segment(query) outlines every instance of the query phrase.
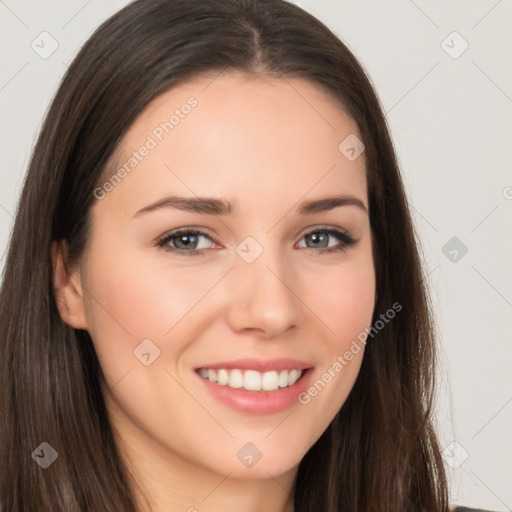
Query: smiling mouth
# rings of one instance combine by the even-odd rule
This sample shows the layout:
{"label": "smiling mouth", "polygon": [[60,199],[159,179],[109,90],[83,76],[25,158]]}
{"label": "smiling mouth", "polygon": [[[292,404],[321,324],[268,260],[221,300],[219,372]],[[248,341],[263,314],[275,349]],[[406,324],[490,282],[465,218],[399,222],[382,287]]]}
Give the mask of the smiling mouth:
{"label": "smiling mouth", "polygon": [[199,368],[196,372],[204,379],[216,384],[236,389],[244,389],[248,391],[274,391],[292,386],[301,378],[304,372],[300,369],[286,369],[278,371],[275,370],[263,372],[247,369],[223,369],[225,368],[213,369]]}

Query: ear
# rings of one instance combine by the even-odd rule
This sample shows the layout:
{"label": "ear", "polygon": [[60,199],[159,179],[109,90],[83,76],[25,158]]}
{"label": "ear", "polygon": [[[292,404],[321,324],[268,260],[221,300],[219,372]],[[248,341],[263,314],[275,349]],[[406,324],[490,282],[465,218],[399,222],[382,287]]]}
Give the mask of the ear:
{"label": "ear", "polygon": [[61,240],[52,242],[51,252],[53,271],[53,287],[60,315],[64,322],[77,329],[87,329],[87,326],[80,273],[76,270],[70,269],[67,262],[68,257],[67,244],[65,240]]}

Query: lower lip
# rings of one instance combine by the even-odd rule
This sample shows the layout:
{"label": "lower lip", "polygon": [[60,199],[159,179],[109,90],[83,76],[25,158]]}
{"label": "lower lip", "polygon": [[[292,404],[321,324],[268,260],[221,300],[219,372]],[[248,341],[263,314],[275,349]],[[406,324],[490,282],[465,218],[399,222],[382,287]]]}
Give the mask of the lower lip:
{"label": "lower lip", "polygon": [[287,409],[298,402],[298,395],[303,392],[308,388],[312,373],[313,367],[303,371],[300,379],[296,381],[293,385],[273,391],[249,391],[242,388],[232,388],[226,385],[220,385],[205,379],[195,372],[198,377],[204,384],[209,392],[216,398],[223,403],[238,411],[247,413],[258,414],[270,414],[279,412]]}

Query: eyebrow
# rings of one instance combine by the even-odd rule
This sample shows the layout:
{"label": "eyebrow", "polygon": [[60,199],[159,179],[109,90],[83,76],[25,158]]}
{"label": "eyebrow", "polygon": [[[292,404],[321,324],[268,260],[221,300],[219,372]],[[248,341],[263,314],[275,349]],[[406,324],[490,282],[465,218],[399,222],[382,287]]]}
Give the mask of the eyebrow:
{"label": "eyebrow", "polygon": [[[140,209],[133,217],[164,208],[171,208],[194,213],[210,215],[222,215],[220,216],[232,215],[238,207],[224,200],[215,198],[201,197],[190,197],[168,196],[157,201]],[[297,209],[299,214],[304,215],[327,211],[342,206],[356,206],[368,214],[368,210],[362,201],[354,196],[347,195],[334,196],[311,200],[304,201],[298,205]]]}

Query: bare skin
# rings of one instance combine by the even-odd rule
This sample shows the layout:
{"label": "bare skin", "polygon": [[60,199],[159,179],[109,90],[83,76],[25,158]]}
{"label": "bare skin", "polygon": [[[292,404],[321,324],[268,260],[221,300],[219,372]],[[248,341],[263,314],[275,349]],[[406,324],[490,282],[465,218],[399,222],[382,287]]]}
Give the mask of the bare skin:
{"label": "bare skin", "polygon": [[[308,403],[296,402],[285,410],[269,414],[248,413],[233,409],[208,392],[195,369],[206,364],[247,357],[265,360],[289,356],[311,364],[311,384],[318,380],[371,322],[376,297],[364,155],[351,161],[337,147],[350,133],[360,137],[356,123],[334,101],[315,86],[301,79],[249,78],[243,75],[223,73],[219,78],[195,80],[176,86],[155,99],[140,115],[121,142],[120,166],[151,137],[158,142],[123,179],[97,200],[92,210],[92,235],[84,257],[75,267],[66,266],[66,244],[53,244],[54,281],[63,320],[74,327],[89,330],[105,376],[104,396],[122,453],[149,499],[154,512],[236,510],[240,512],[293,512],[292,489],[299,462],[328,426],[347,398],[359,371],[364,351],[360,350]],[[231,215],[211,215],[165,207],[135,215],[139,210],[169,195],[223,199],[237,205]],[[200,254],[178,254],[157,245],[157,240],[177,229],[193,227],[202,231],[194,247]],[[323,211],[301,215],[298,209],[303,201],[335,196],[350,196],[362,204],[347,204]],[[154,130],[192,96],[197,102],[159,141]],[[148,367],[133,354],[145,338],[161,351]],[[252,468],[241,462],[236,453],[250,441],[263,456]],[[253,239],[245,252],[263,251],[249,264],[236,249],[249,235]],[[348,232],[356,242],[345,246],[345,241],[325,232],[326,227]],[[167,246],[189,251],[176,236]],[[344,250],[322,253],[322,249],[344,245]],[[140,511],[146,510],[139,493]]]}

